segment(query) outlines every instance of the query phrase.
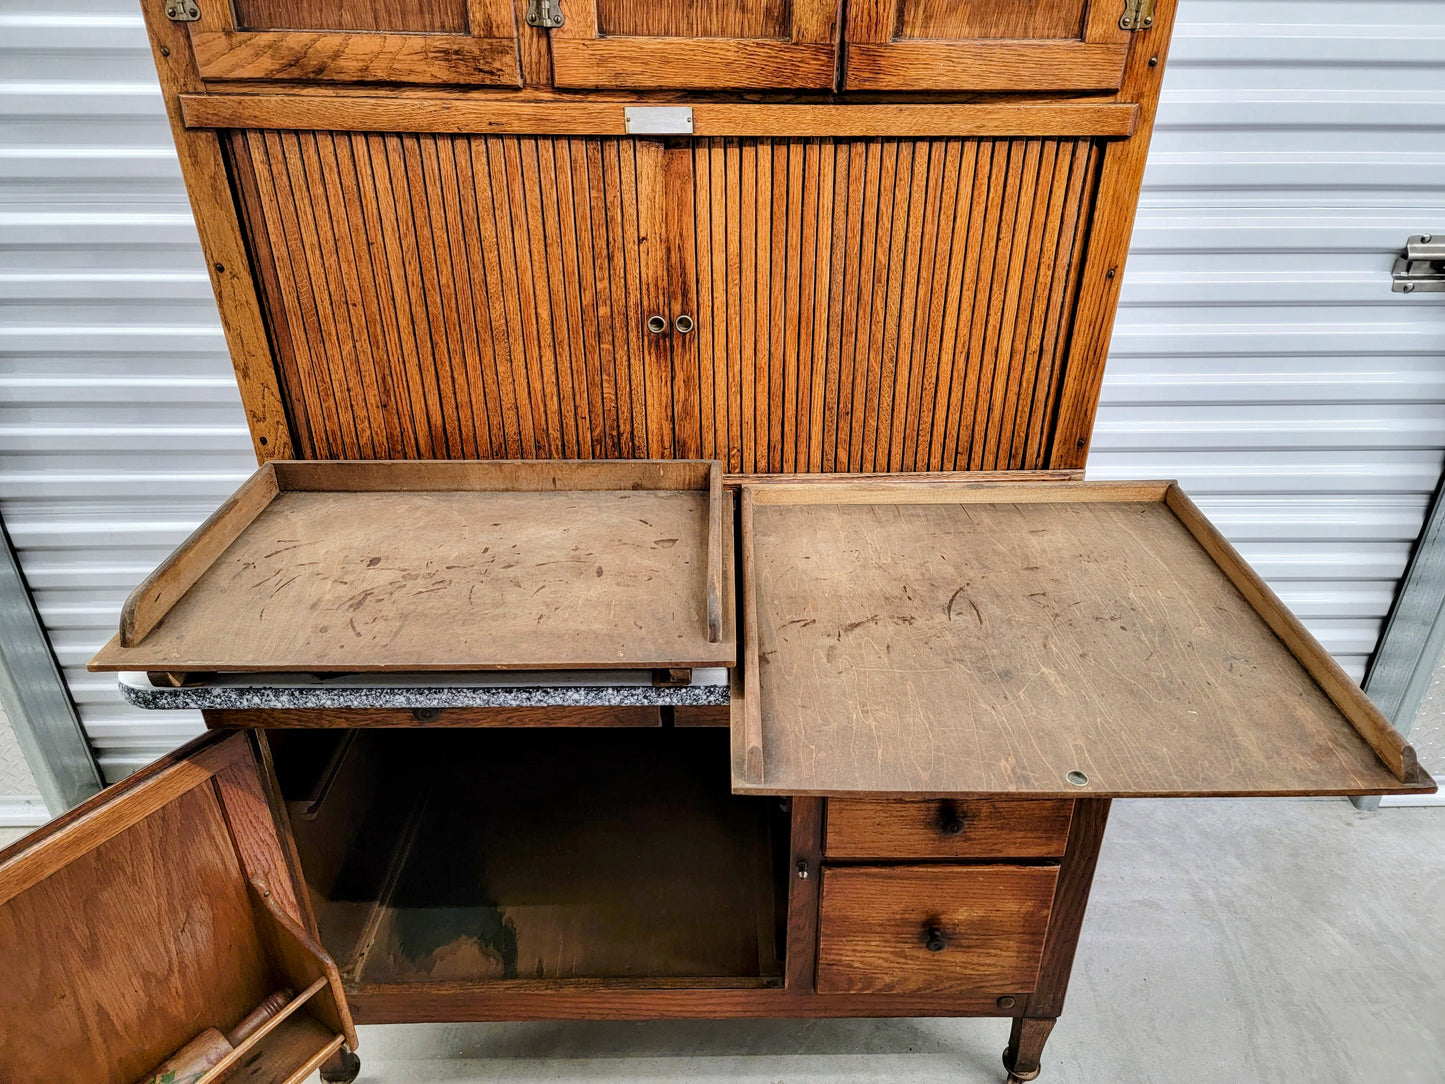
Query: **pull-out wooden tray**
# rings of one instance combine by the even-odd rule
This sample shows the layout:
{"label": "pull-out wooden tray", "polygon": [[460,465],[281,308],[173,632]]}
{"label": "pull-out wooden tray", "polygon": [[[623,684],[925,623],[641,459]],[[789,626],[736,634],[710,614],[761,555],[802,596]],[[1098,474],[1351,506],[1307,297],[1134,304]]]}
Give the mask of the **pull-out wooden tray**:
{"label": "pull-out wooden tray", "polygon": [[723,500],[720,465],[707,462],[277,462],[264,466],[127,599],[119,632],[91,662],[91,669],[181,672],[315,672],[613,669],[727,666],[735,661],[732,590],[731,505]]}
{"label": "pull-out wooden tray", "polygon": [[1402,738],[1174,483],[1081,483],[785,485],[743,487],[742,496],[744,647],[733,703],[734,790],[799,794],[1166,796],[1430,792],[1434,785]]}

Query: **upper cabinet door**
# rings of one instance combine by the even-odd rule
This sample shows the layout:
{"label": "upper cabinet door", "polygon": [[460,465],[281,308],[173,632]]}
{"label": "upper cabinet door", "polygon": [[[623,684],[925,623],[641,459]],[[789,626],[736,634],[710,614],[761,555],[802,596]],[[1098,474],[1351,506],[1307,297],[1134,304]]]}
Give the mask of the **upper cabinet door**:
{"label": "upper cabinet door", "polygon": [[299,1080],[356,1037],[334,963],[302,925],[305,908],[262,783],[262,769],[248,736],[210,734],[106,791],[0,853],[0,1069],[3,1080],[132,1084],[195,1041],[220,1058],[198,1080],[210,1084],[245,1064],[233,1078],[259,1082]]}
{"label": "upper cabinet door", "polygon": [[1129,35],[1119,24],[1124,7],[1122,0],[980,0],[964,3],[953,0],[849,0],[843,87],[847,90],[1068,91],[1116,90],[1121,83]]}
{"label": "upper cabinet door", "polygon": [[520,86],[515,18],[509,0],[232,0],[199,0],[200,20],[190,24],[194,53],[202,79],[224,80]]}
{"label": "upper cabinet door", "polygon": [[551,32],[555,85],[572,88],[831,89],[835,80],[838,28],[838,0],[697,0],[685,4],[613,0],[561,0],[564,23]]}

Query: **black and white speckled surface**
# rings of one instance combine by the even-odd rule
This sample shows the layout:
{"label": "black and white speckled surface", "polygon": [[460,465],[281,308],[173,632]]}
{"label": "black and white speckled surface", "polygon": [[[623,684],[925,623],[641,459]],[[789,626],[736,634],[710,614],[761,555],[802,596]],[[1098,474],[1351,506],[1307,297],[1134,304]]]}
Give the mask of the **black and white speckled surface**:
{"label": "black and white speckled surface", "polygon": [[729,704],[729,687],[725,684],[706,684],[677,687],[655,687],[648,685],[585,685],[480,687],[468,686],[253,686],[223,685],[180,688],[157,688],[121,681],[119,685],[126,700],[140,708],[154,709],[231,710],[262,709],[268,710],[373,708],[548,707],[585,706],[712,706]]}

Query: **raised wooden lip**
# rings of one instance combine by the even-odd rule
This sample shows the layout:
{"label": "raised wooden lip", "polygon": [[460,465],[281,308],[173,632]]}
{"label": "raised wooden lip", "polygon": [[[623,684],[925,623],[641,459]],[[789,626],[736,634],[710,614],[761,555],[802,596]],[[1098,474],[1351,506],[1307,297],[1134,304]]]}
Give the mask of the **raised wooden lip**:
{"label": "raised wooden lip", "polygon": [[[512,101],[459,95],[402,97],[257,93],[191,93],[179,95],[181,115],[186,128],[320,130],[366,132],[417,132],[441,134],[627,136],[625,107],[654,101]],[[693,110],[693,137],[752,136],[813,137],[1073,137],[1128,138],[1137,130],[1141,107],[1133,103],[1098,102],[963,104],[744,104],[709,102],[683,103]]]}
{"label": "raised wooden lip", "polygon": [[221,555],[281,492],[430,492],[703,491],[706,495],[705,599],[706,639],[710,645],[724,642],[725,599],[723,595],[725,498],[721,462],[704,460],[277,460],[264,463],[244,484],[182,542],[124,601],[117,636],[89,661],[88,670],[137,670],[137,663],[107,658],[116,651],[138,647]]}
{"label": "raised wooden lip", "polygon": [[[1018,483],[968,480],[915,483],[870,479],[855,484],[820,487],[801,482],[741,486],[742,530],[738,566],[743,577],[745,621],[756,621],[752,582],[754,563],[752,524],[753,505],[773,505],[1151,502],[1164,503],[1290,652],[1402,786],[1433,794],[1437,788],[1409,743],[1182,490],[1177,481],[1034,481]],[[759,642],[755,635],[744,635],[739,663],[745,677],[733,681],[734,791],[769,793],[763,782],[761,698],[757,679]],[[1099,797],[1149,797],[1166,795],[1059,790],[1028,792],[1030,798]],[[872,797],[987,797],[996,792],[950,791],[868,792]],[[830,795],[855,793],[791,788],[790,793]],[[1317,790],[1269,792],[1280,796],[1317,794]],[[1235,791],[1209,791],[1210,796],[1233,796]],[[1369,791],[1343,790],[1336,793],[1376,793]]]}

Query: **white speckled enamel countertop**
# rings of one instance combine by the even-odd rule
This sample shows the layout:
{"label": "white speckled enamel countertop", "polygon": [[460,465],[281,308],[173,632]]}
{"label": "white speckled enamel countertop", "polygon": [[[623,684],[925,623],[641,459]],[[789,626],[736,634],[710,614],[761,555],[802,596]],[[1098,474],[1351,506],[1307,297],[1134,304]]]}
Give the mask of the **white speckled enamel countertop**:
{"label": "white speckled enamel countertop", "polygon": [[254,709],[277,710],[299,709],[616,706],[712,706],[729,704],[728,674],[725,669],[695,669],[690,686],[654,686],[647,671],[497,673],[484,675],[443,673],[316,676],[285,673],[222,675],[207,683],[179,688],[153,686],[144,673],[122,673],[119,682],[122,693],[131,704],[148,709],[239,710]]}

